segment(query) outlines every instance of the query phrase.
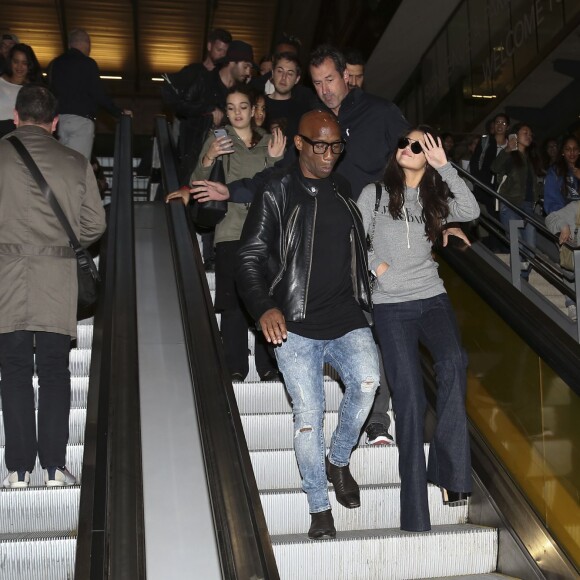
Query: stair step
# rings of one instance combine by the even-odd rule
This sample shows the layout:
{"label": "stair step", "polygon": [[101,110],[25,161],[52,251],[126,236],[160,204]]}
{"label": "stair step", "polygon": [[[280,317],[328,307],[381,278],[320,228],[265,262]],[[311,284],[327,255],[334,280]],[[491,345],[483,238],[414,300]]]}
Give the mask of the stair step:
{"label": "stair step", "polygon": [[[82,474],[82,469],[84,446],[80,444],[76,445],[67,445],[66,458],[66,466],[79,482]],[[30,487],[44,487],[43,470],[37,457],[33,471],[31,474]],[[1,446],[0,449],[0,464],[4,469],[5,462],[4,464],[5,447]]]}
{"label": "stair step", "polygon": [[0,535],[0,567],[2,580],[69,580],[73,578],[75,561],[76,539],[62,534],[48,534],[34,535],[25,534],[8,539],[3,539]]}
{"label": "stair step", "polygon": [[83,349],[90,349],[92,345],[93,333],[94,328],[92,324],[77,324],[76,348]]}
{"label": "stair step", "polygon": [[[248,354],[249,368],[249,372],[244,382],[245,383],[260,383],[261,380],[257,371],[255,363],[255,358],[253,354]],[[324,369],[323,369],[325,380],[339,380],[338,373],[329,365],[324,365]]]}
{"label": "stair step", "polygon": [[[71,377],[71,408],[85,408],[86,406],[89,383],[89,377]],[[33,385],[35,401],[35,408],[38,408],[38,392],[39,386],[38,381],[38,377],[34,376],[33,379]],[[2,409],[1,400],[0,402],[0,410]]]}
{"label": "stair step", "polygon": [[438,580],[520,580],[516,578],[497,573],[491,573],[489,574],[474,574],[455,576],[447,576],[439,578]]}
{"label": "stair step", "polygon": [[[329,488],[329,495],[336,527],[341,530],[364,530],[390,528],[398,528],[400,524],[400,508],[399,504],[400,486],[396,484],[389,485],[361,486],[361,509],[347,509],[336,502],[333,488]],[[300,490],[276,490],[259,492],[270,535],[297,534],[306,533],[310,525],[310,517],[306,495]],[[456,507],[444,506],[439,488],[433,485],[428,485],[429,506],[432,525],[462,524],[467,522],[468,512],[467,504]]]}
{"label": "stair step", "polygon": [[[84,438],[86,414],[86,409],[71,409],[69,417],[69,436],[68,445],[78,445],[84,443]],[[0,413],[0,447],[5,445],[4,425],[3,420],[3,413]]]}
{"label": "stair step", "polygon": [[[301,480],[293,448],[271,450],[251,451],[250,455],[257,483],[259,490],[278,490],[299,489],[301,485]],[[400,480],[398,470],[398,447],[381,445],[373,446],[361,445],[352,453],[350,466],[351,472],[359,484],[372,485],[391,484],[398,484]],[[427,457],[429,445],[425,444],[425,456]]]}
{"label": "stair step", "polygon": [[281,580],[295,580],[299,578],[315,578],[319,580],[372,580],[385,577],[391,580],[404,580],[434,578],[440,576],[490,573],[495,570],[497,558],[497,529],[464,524],[460,525],[434,527],[431,532],[417,533],[402,532],[396,529],[344,532],[338,531],[336,540],[316,541],[308,540],[306,533],[271,537]]}
{"label": "stair step", "polygon": [[[250,414],[242,415],[241,418],[248,447],[252,451],[270,449],[293,449],[294,428],[292,413],[259,414]],[[337,426],[338,413],[333,411],[325,413],[324,428],[324,433],[327,443]],[[363,433],[358,443],[364,444],[366,437]],[[396,436],[395,429],[392,424],[390,431],[392,436]],[[392,412],[388,412],[392,423],[393,417]]]}
{"label": "stair step", "polygon": [[57,488],[33,488],[13,490],[4,488],[0,492],[0,512],[2,516],[0,520],[0,533],[5,534],[32,532],[71,532],[77,529],[79,503],[80,495],[80,485]]}

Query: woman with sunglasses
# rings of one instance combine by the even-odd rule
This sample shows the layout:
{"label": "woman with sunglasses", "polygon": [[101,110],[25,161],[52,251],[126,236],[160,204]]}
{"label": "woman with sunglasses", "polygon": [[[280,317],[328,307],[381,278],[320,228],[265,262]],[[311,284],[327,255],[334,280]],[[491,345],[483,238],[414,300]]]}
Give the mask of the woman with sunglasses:
{"label": "woman with sunglasses", "polygon": [[[398,141],[398,148],[389,158],[381,186],[379,208],[375,213],[377,189],[374,183],[365,187],[358,200],[366,232],[370,237],[369,265],[376,277],[373,295],[375,327],[393,400],[401,482],[401,529],[408,531],[427,531],[431,528],[428,501],[427,481],[441,487],[445,505],[463,504],[471,490],[470,456],[465,407],[467,357],[462,347],[455,317],[432,255],[432,246],[439,238],[446,223],[471,221],[479,216],[479,206],[473,195],[447,159],[440,138],[435,138],[430,128],[420,125]],[[429,452],[428,469],[425,463],[423,440],[426,405],[419,351],[420,344],[426,347],[433,359],[437,385],[437,423]]]}

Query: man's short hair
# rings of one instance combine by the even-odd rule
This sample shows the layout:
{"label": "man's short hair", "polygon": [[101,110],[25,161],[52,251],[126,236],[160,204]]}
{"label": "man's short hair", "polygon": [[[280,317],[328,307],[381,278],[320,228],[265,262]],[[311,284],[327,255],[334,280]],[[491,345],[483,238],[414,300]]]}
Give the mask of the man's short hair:
{"label": "man's short hair", "polygon": [[330,59],[334,62],[337,72],[342,75],[346,68],[346,64],[345,57],[339,49],[330,45],[321,45],[311,52],[310,61],[310,66],[315,67],[319,67],[326,59]]}
{"label": "man's short hair", "polygon": [[280,60],[286,60],[293,63],[296,67],[297,72],[297,76],[301,76],[301,66],[298,57],[295,53],[289,52],[283,52],[279,53],[274,53],[272,60],[273,68],[276,67]]}
{"label": "man's short hair", "polygon": [[506,121],[507,126],[509,126],[511,122],[509,115],[505,113],[501,112],[499,113],[497,113],[493,118],[493,123],[495,123],[496,122],[498,118],[503,117]]}
{"label": "man's short hair", "polygon": [[69,46],[73,46],[82,43],[90,43],[90,37],[88,33],[83,29],[74,29],[69,32],[68,39]]}
{"label": "man's short hair", "polygon": [[359,65],[366,66],[366,61],[363,56],[360,50],[352,48],[344,49],[344,55],[346,63],[352,65]]}
{"label": "man's short hair", "polygon": [[5,40],[11,41],[17,44],[19,43],[19,39],[17,35],[10,33],[6,32],[2,32],[0,40],[4,41]]}
{"label": "man's short hair", "polygon": [[276,42],[274,45],[274,49],[280,45],[284,44],[289,45],[294,47],[297,54],[299,54],[302,46],[302,42],[298,37],[284,33]]}
{"label": "man's short hair", "polygon": [[230,44],[232,41],[232,36],[229,31],[219,28],[211,30],[208,36],[208,42],[213,43],[217,41],[220,41],[226,44]]}
{"label": "man's short hair", "polygon": [[17,95],[15,108],[21,121],[39,124],[51,124],[57,114],[57,99],[46,87],[30,84],[22,86]]}

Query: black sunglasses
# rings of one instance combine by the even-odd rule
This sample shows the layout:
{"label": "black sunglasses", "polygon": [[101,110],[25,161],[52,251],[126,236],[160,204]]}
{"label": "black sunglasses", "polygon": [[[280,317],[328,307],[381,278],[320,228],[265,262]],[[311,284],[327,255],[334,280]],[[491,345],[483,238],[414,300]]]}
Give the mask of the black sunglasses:
{"label": "black sunglasses", "polygon": [[343,140],[330,143],[321,141],[314,141],[303,135],[299,134],[302,139],[313,147],[313,152],[316,154],[325,154],[329,147],[330,147],[333,154],[339,154],[343,152],[346,144]]}
{"label": "black sunglasses", "polygon": [[419,141],[409,139],[409,138],[405,137],[398,140],[398,149],[404,149],[410,145],[410,149],[414,154],[418,154],[423,151],[422,147]]}

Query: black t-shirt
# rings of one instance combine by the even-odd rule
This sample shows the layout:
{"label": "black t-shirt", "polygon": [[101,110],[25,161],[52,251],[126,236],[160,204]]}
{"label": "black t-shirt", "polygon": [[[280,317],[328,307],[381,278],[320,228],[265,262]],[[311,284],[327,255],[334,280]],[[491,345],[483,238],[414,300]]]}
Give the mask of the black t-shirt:
{"label": "black t-shirt", "polygon": [[298,132],[298,126],[300,119],[303,114],[311,109],[309,104],[293,97],[285,100],[275,100],[269,97],[265,97],[267,120],[268,124],[279,122],[289,143]]}
{"label": "black t-shirt", "polygon": [[368,326],[366,319],[354,296],[351,268],[351,244],[350,240],[353,224],[351,215],[344,203],[335,193],[331,177],[323,179],[311,180],[312,184],[318,188],[312,259],[306,306],[306,316],[302,322],[286,322],[289,331],[304,337],[321,340],[330,340],[338,338],[353,330]]}

